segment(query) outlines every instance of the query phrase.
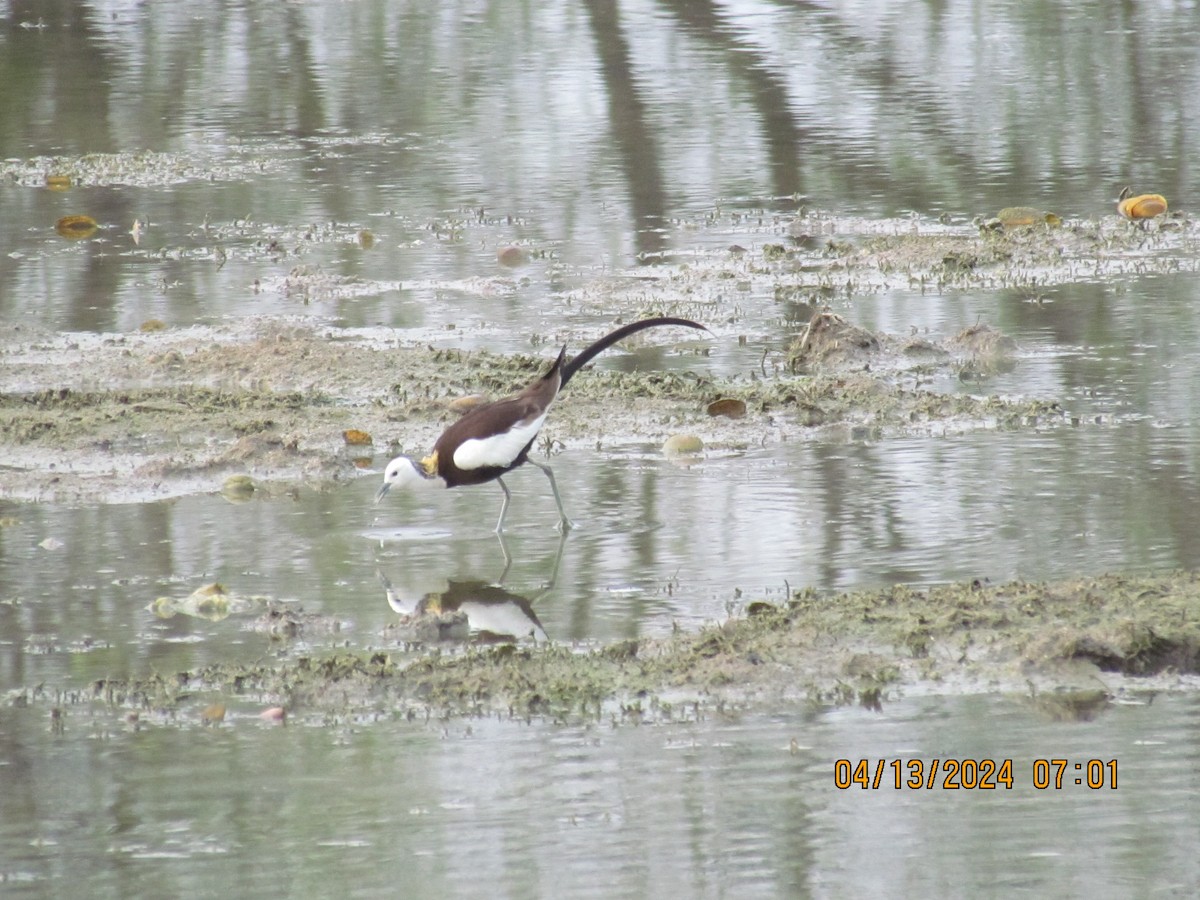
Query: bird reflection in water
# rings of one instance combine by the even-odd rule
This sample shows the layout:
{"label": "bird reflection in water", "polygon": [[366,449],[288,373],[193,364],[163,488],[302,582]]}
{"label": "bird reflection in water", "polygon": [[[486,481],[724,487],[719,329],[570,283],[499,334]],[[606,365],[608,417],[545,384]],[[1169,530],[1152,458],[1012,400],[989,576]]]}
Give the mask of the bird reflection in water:
{"label": "bird reflection in water", "polygon": [[501,536],[501,545],[506,563],[500,578],[497,582],[447,579],[445,590],[427,592],[417,597],[400,594],[380,569],[377,574],[385,590],[388,605],[402,618],[388,627],[388,632],[405,640],[418,641],[466,641],[491,642],[531,640],[536,643],[549,639],[532,605],[554,589],[565,544],[566,532],[559,539],[550,580],[532,595],[524,596],[507,589],[502,585],[511,565],[511,558]]}

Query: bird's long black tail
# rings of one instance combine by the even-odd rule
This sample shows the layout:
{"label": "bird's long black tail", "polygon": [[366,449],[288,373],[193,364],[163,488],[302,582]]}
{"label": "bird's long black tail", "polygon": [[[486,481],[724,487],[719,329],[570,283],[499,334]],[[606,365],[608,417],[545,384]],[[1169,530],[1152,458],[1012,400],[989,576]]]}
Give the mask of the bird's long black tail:
{"label": "bird's long black tail", "polygon": [[637,332],[652,327],[672,325],[688,327],[707,331],[705,326],[687,319],[672,317],[656,317],[637,321],[617,329],[598,340],[586,348],[562,367],[560,389],[567,383],[576,372],[598,355],[621,340]]}

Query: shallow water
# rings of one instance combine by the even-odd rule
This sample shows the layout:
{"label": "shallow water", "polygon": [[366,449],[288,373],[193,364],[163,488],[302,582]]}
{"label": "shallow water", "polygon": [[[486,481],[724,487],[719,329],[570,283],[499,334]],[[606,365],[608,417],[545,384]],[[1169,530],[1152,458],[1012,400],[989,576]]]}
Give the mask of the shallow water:
{"label": "shallow water", "polygon": [[[1182,801],[1199,789],[1194,732],[1200,708],[1194,695],[1134,696],[1075,720],[1017,697],[914,698],[874,712],[854,708],[709,718],[696,722],[613,729],[603,724],[578,727],[483,720],[445,723],[380,720],[269,725],[232,712],[221,728],[180,727],[168,722],[123,724],[117,715],[71,716],[52,729],[43,710],[0,708],[0,738],[6,748],[0,806],[1,879],[7,896],[57,896],[86,879],[89,896],[343,894],[542,896],[852,896],[982,894],[1018,890],[1110,896],[1187,894],[1200,876],[1194,852],[1198,825]],[[894,787],[894,760],[908,780],[913,760],[1011,760],[1012,789],[997,781],[996,790]],[[836,760],[886,764],[880,787],[836,786]],[[1057,767],[1040,771],[1048,786],[1038,790],[1036,760],[1066,759],[1061,787],[1054,787]],[[1087,787],[1090,760],[1103,761],[1103,787]]]}
{"label": "shallow water", "polygon": [[[555,529],[557,514],[544,476],[530,467],[508,477],[514,494],[504,541],[492,534],[502,492],[491,487],[372,501],[377,479],[364,479],[332,492],[301,491],[292,499],[232,503],[217,495],[144,504],[16,507],[20,521],[5,528],[0,577],[8,602],[0,607],[0,668],[10,685],[70,676],[92,678],[155,667],[180,670],[223,659],[254,659],[268,647],[266,638],[243,629],[265,610],[262,600],[218,623],[180,614],[164,619],[148,607],[160,596],[179,600],[214,580],[238,595],[286,601],[344,624],[332,635],[310,634],[294,653],[314,643],[370,647],[390,644],[383,630],[398,619],[379,577],[387,578],[401,612],[411,612],[426,595],[447,593],[451,582],[497,583],[530,603],[547,637],[562,641],[603,641],[665,634],[727,617],[757,598],[780,600],[802,586],[828,591],[953,580],[1050,580],[1096,572],[1167,570],[1200,566],[1197,477],[1185,464],[1191,445],[1185,430],[1142,421],[1119,427],[1092,424],[1008,433],[990,431],[875,441],[792,443],[721,455],[681,468],[651,447],[630,447],[609,454],[573,448],[554,459],[559,485],[576,526],[563,540]],[[1119,461],[1129,441],[1148,459],[1142,470],[1124,470]]]}
{"label": "shallow water", "polygon": [[[416,342],[528,352],[533,337],[638,311],[638,284],[705,251],[781,241],[801,205],[825,215],[820,239],[969,225],[1007,205],[1034,204],[1068,217],[1110,216],[1122,185],[1163,192],[1183,210],[1196,198],[1198,27],[1190,4],[675,3],[419,4],[388,2],[194,5],[0,2],[0,317],[51,332],[128,332],[155,318],[174,328],[253,315],[298,315]],[[1071,421],[1011,431],[919,425],[900,435],[863,427],[714,454],[681,468],[646,444],[571,445],[552,461],[576,529],[561,543],[543,476],[515,472],[507,544],[490,534],[501,496],[493,488],[371,505],[376,476],[331,491],[234,505],[212,495],[133,505],[0,504],[0,700],[33,685],[76,689],[89,681],[346,646],[400,649],[383,575],[401,609],[433,596],[483,603],[476,582],[505,581],[486,610],[557,641],[599,642],[693,627],[803,586],[829,590],[962,579],[1048,579],[1115,569],[1152,571],[1200,566],[1200,439],[1195,421],[1200,280],[1188,273],[1141,277],[1134,262],[1066,286],[945,292],[888,286],[829,299],[835,310],[865,328],[942,337],[984,320],[1019,341],[1017,365],[980,381],[935,374],[924,388],[1059,399]],[[1059,721],[1054,710],[1011,697],[912,697],[878,711],[798,709],[638,728],[485,722],[307,721],[272,728],[238,707],[220,729],[69,708],[66,720],[0,701],[0,894],[59,896],[86,882],[90,895],[475,894],[483,883],[508,896],[991,894],[999,890],[1115,896],[1197,893],[1195,696],[1128,697],[1086,721]],[[1117,791],[839,791],[831,786],[835,758],[1011,757],[1022,774],[1039,758],[1120,759]],[[747,283],[701,300],[716,333],[711,355],[659,361],[728,377],[775,363],[803,323],[767,284]],[[244,628],[262,606],[216,621],[146,608],[214,581],[330,616],[343,627],[285,644]],[[66,241],[53,231],[56,218],[81,212],[102,224],[92,240]],[[45,186],[58,165],[99,152],[68,192]],[[336,292],[297,285],[297,266],[338,278]],[[524,264],[501,266],[498,251],[519,245]]]}

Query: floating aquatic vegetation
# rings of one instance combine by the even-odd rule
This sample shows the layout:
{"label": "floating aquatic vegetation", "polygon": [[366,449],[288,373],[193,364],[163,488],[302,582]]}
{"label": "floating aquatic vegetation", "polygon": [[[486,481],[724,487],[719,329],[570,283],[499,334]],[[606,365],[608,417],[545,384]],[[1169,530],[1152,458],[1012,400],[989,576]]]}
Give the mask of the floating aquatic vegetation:
{"label": "floating aquatic vegetation", "polygon": [[1029,227],[1039,225],[1045,225],[1051,227],[1060,227],[1063,223],[1061,217],[1054,213],[1031,207],[1008,207],[1000,210],[996,217],[1000,224],[1005,228]]}
{"label": "floating aquatic vegetation", "polygon": [[185,598],[160,597],[154,600],[146,609],[159,618],[168,619],[180,614],[215,622],[223,620],[232,614],[246,612],[259,606],[266,601],[263,597],[246,597],[230,593],[219,582],[201,586]]}

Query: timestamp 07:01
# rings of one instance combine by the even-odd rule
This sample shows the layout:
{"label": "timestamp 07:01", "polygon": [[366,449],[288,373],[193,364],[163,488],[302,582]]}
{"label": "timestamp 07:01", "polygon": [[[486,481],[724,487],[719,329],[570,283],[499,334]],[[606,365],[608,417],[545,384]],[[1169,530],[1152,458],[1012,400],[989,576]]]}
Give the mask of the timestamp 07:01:
{"label": "timestamp 07:01", "polygon": [[[970,758],[942,758],[924,759],[850,759],[840,759],[834,762],[834,785],[841,790],[857,787],[865,790],[883,788],[925,790],[981,790],[1012,789],[1022,781],[1012,759]],[[1092,759],[1077,761],[1064,758],[1035,759],[1028,770],[1032,787],[1038,790],[1059,790],[1072,785],[1091,789],[1117,789],[1117,760]]]}

